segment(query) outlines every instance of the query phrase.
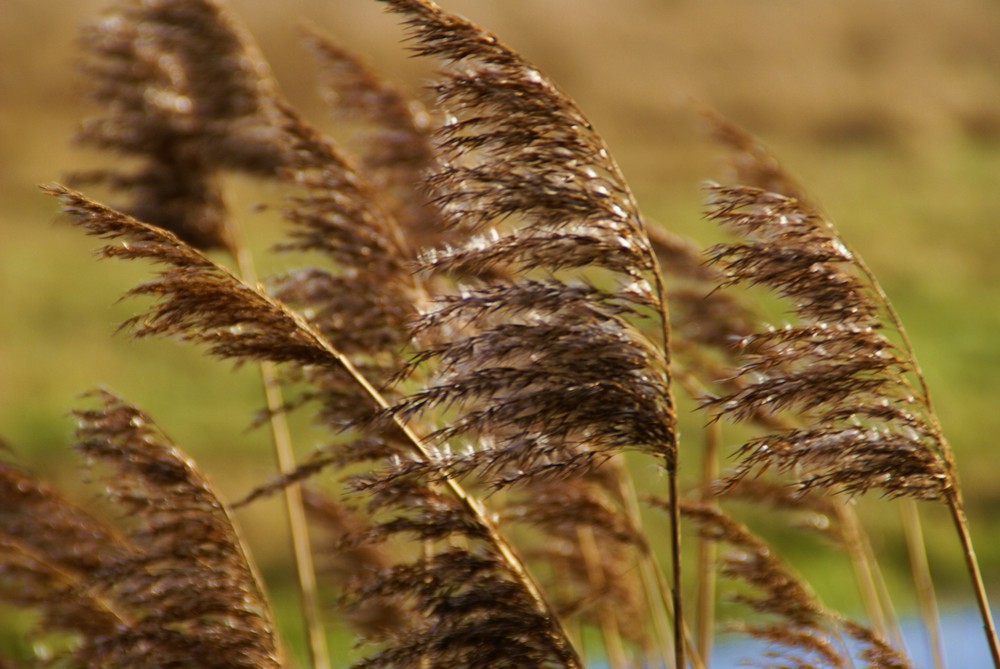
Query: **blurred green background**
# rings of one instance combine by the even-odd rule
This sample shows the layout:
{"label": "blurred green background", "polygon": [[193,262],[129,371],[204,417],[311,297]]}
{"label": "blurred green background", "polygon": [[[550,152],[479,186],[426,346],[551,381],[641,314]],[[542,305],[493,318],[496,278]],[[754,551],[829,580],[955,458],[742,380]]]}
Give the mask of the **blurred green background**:
{"label": "blurred green background", "polygon": [[[764,139],[825,207],[847,239],[873,267],[900,312],[928,377],[943,424],[955,448],[985,575],[995,599],[1000,598],[1000,452],[991,441],[1000,433],[1000,233],[1000,5],[992,0],[841,0],[832,3],[789,0],[450,0],[444,4],[493,30],[531,59],[577,101],[608,140],[647,213],[671,229],[705,242],[718,235],[701,217],[701,181],[720,177],[724,156],[704,136],[686,104],[692,98],[711,105]],[[107,158],[69,146],[76,123],[96,111],[82,101],[75,39],[80,22],[97,14],[104,2],[0,0],[0,433],[14,446],[16,460],[73,488],[79,481],[75,456],[66,448],[73,425],[67,414],[82,391],[102,383],[147,409],[233,498],[267,476],[271,466],[265,433],[245,430],[261,401],[255,371],[212,362],[190,348],[166,341],[135,342],[113,332],[139,306],[115,299],[147,274],[144,268],[93,260],[95,243],[56,219],[56,206],[35,187]],[[322,128],[337,133],[315,92],[315,68],[294,27],[301,19],[316,23],[400,82],[418,90],[431,74],[427,64],[407,58],[396,21],[371,0],[231,1],[258,40],[289,97]],[[927,508],[930,558],[946,605],[960,606],[970,597],[946,514]],[[812,544],[788,537],[778,540],[831,605],[858,606],[844,586],[847,572],[816,553]],[[265,501],[244,524],[263,565],[275,573],[284,560],[279,506]],[[891,512],[871,499],[875,548],[894,567],[906,562]],[[239,181],[233,185],[255,246],[262,249],[279,233],[269,221],[252,213],[258,185]],[[305,454],[325,437],[298,424],[297,448]],[[904,608],[912,605],[900,576],[889,567]],[[694,435],[704,418],[689,415],[687,433]],[[688,461],[695,461],[698,443],[688,443]]]}

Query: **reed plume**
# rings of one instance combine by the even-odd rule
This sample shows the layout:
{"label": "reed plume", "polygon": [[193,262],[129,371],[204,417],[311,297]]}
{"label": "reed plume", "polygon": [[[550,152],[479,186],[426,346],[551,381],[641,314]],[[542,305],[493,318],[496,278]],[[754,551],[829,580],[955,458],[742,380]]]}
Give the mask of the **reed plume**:
{"label": "reed plume", "polygon": [[41,629],[46,632],[69,631],[76,637],[64,653],[69,667],[121,667],[203,666],[214,667],[282,667],[283,662],[274,632],[273,618],[260,584],[228,510],[193,463],[181,453],[142,411],[106,391],[95,391],[100,408],[75,411],[79,423],[76,447],[90,465],[110,469],[105,481],[107,498],[126,514],[122,529],[112,528],[86,513],[46,486],[7,464],[3,466],[0,487],[4,503],[0,520],[2,573],[15,578],[3,580],[2,596],[8,600],[42,609]]}
{"label": "reed plume", "polygon": [[220,169],[234,169],[262,175],[272,174],[282,163],[282,144],[272,119],[277,93],[267,65],[241,26],[223,5],[207,0],[174,1],[153,3],[119,2],[86,27],[82,36],[86,57],[81,65],[90,86],[90,96],[105,112],[83,123],[76,139],[80,143],[138,159],[137,168],[109,168],[74,174],[73,183],[102,183],[131,196],[122,210],[175,233],[196,247],[235,249],[216,172]]}
{"label": "reed plume", "polygon": [[347,354],[354,356],[366,355],[370,360],[386,358],[381,372],[373,372],[376,379],[384,380],[401,365],[408,339],[408,325],[425,299],[408,266],[412,256],[407,239],[394,217],[381,206],[374,188],[340,151],[296,115],[289,113],[283,125],[288,141],[288,159],[280,178],[291,187],[291,195],[282,212],[289,225],[285,239],[275,249],[288,253],[319,252],[330,262],[331,270],[315,267],[295,270],[274,280],[274,294],[309,313],[325,336]]}
{"label": "reed plume", "polygon": [[712,187],[713,204],[709,217],[748,237],[748,242],[714,247],[710,259],[725,266],[726,283],[744,282],[766,286],[793,302],[802,323],[747,336],[738,343],[747,361],[739,373],[754,381],[731,395],[710,400],[707,405],[722,415],[740,419],[762,409],[772,413],[790,409],[811,417],[810,428],[756,438],[741,449],[742,465],[735,477],[772,466],[785,473],[795,470],[801,488],[836,488],[859,493],[876,486],[891,495],[905,495],[926,499],[942,499],[954,485],[952,455],[908,376],[914,372],[913,362],[884,334],[877,295],[858,272],[851,253],[823,217],[797,200],[751,187],[718,187]]}
{"label": "reed plume", "polygon": [[432,138],[437,121],[432,111],[421,100],[380,75],[355,54],[339,46],[332,38],[316,28],[308,28],[305,32],[307,42],[320,64],[320,92],[339,122],[353,130],[346,141],[347,150],[356,158],[359,170],[379,193],[379,201],[405,231],[413,249],[440,245],[449,236],[435,205],[428,200],[424,184],[425,174],[433,168],[437,158]]}
{"label": "reed plume", "polygon": [[[463,245],[428,251],[423,257],[423,272],[469,275],[501,268],[511,278],[470,285],[441,298],[419,321],[416,332],[432,331],[443,343],[426,348],[410,366],[437,361],[436,381],[395,405],[395,415],[412,416],[440,406],[457,410],[456,419],[433,435],[439,442],[466,435],[475,445],[470,453],[444,455],[450,468],[490,472],[497,487],[535,476],[568,476],[574,468],[584,469],[627,446],[661,453],[672,467],[674,435],[664,355],[624,319],[657,300],[646,277],[654,262],[635,204],[600,138],[573,104],[532,67],[490,34],[425,2],[390,2],[391,9],[406,14],[420,54],[439,56],[450,68],[436,88],[440,105],[453,116],[440,132],[439,149],[444,166],[429,180],[446,220],[478,232]],[[586,267],[608,270],[619,285],[611,291],[559,272]],[[517,220],[522,226],[503,229],[501,224]]]}
{"label": "reed plume", "polygon": [[[835,668],[856,666],[853,661],[855,654],[872,669],[887,667],[902,669],[912,666],[908,660],[870,630],[826,609],[803,580],[782,561],[769,546],[746,527],[729,517],[714,506],[696,502],[684,501],[682,509],[685,516],[697,522],[701,533],[708,539],[728,546],[718,564],[719,573],[726,579],[744,583],[751,588],[735,591],[733,600],[749,607],[766,618],[752,622],[733,622],[726,625],[731,629],[767,641],[770,647],[758,666],[777,667],[826,667]],[[861,645],[856,651],[845,646],[842,637],[846,633]]]}
{"label": "reed plume", "polygon": [[302,365],[336,364],[337,356],[325,347],[323,338],[300,316],[281,303],[242,281],[229,270],[183,242],[169,231],[147,224],[88,199],[81,194],[61,186],[49,186],[46,191],[60,198],[73,221],[93,236],[122,242],[104,245],[98,253],[103,257],[127,260],[144,259],[162,266],[156,279],[133,288],[127,293],[132,296],[149,295],[158,300],[145,314],[128,319],[122,326],[137,337],[170,336],[205,344],[212,355],[237,360],[264,360],[277,363],[294,361]]}
{"label": "reed plume", "polygon": [[[785,169],[775,154],[750,133],[709,108],[699,108],[700,113],[710,132],[726,149],[727,181],[767,190],[808,203],[812,200],[800,182]],[[838,545],[844,548],[850,557],[864,602],[875,630],[901,647],[902,639],[892,612],[893,606],[881,578],[880,569],[854,505],[848,500],[829,499],[830,510],[837,521],[830,525],[830,529],[838,528]],[[924,549],[914,500],[904,498],[900,504],[905,539],[910,553],[923,555]],[[777,414],[762,409],[751,419],[764,433],[790,431],[804,425],[788,412]],[[925,626],[934,641],[939,639],[939,623],[932,598],[922,594],[917,597],[925,619]],[[778,502],[783,506],[804,502],[808,507],[827,498],[813,494],[808,496],[790,489],[779,493],[785,501]],[[913,577],[918,594],[933,590],[929,569],[914,561]],[[726,358],[733,367],[739,367],[739,349],[731,345],[752,332],[753,328],[741,334],[734,331],[729,335],[729,354]],[[729,372],[724,378],[733,393],[741,384],[752,383],[753,379]],[[736,487],[745,492],[749,486],[758,495],[760,486],[743,478]],[[935,666],[944,666],[941,657],[936,653]],[[735,298],[731,291],[716,291],[716,294],[729,294]],[[763,317],[755,316],[756,322],[764,322]],[[720,276],[716,281],[717,285],[724,282]],[[940,642],[931,642],[939,648]],[[887,304],[890,315],[892,306]]]}
{"label": "reed plume", "polygon": [[[801,426],[749,440],[739,451],[740,465],[729,481],[771,468],[790,475],[801,489],[835,490],[855,494],[876,488],[893,497],[942,501],[949,507],[961,543],[995,664],[1000,665],[1000,650],[967,525],[953,455],[932,406],[929,390],[895,311],[869,268],[840,238],[833,225],[806,201],[748,186],[712,186],[709,218],[744,237],[744,242],[716,245],[708,256],[725,270],[725,285],[741,283],[764,286],[792,304],[799,322],[742,337],[738,344],[745,361],[738,374],[746,383],[729,394],[705,402],[718,415],[740,420],[760,413],[795,414]],[[897,335],[897,342],[886,334],[887,327]]]}
{"label": "reed plume", "polygon": [[[437,135],[439,166],[427,181],[446,224],[468,232],[469,239],[424,252],[420,266],[426,276],[450,275],[463,280],[457,292],[443,295],[422,316],[414,332],[433,341],[411,362],[410,370],[435,365],[431,381],[394,405],[393,414],[407,419],[443,409],[453,418],[429,437],[439,445],[438,459],[458,477],[473,474],[495,488],[584,474],[627,447],[660,455],[672,477],[676,474],[676,443],[667,357],[669,333],[662,279],[637,205],[607,147],[574,103],[529,63],[481,27],[447,13],[431,2],[391,1],[389,8],[404,15],[418,54],[442,59],[446,66],[434,89],[445,120]],[[664,348],[658,348],[629,321],[651,308],[661,323]],[[675,574],[676,637],[680,648],[680,603]],[[587,280],[583,271],[601,274],[603,288]]]}
{"label": "reed plume", "polygon": [[35,608],[41,613],[40,630],[63,631],[95,638],[113,633],[124,617],[113,602],[88,589],[88,585],[107,563],[125,558],[133,550],[123,535],[66,498],[54,488],[12,463],[4,461],[0,467],[0,595],[4,602],[25,608]]}

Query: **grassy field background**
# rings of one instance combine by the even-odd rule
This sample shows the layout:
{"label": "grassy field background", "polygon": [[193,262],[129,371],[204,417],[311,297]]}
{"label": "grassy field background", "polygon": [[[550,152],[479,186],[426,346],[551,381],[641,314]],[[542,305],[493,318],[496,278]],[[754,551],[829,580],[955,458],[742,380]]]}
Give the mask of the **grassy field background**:
{"label": "grassy field background", "polygon": [[[606,136],[648,214],[670,228],[707,243],[718,235],[701,217],[701,181],[719,177],[723,158],[702,133],[688,103],[693,99],[711,105],[764,138],[808,187],[880,277],[910,333],[956,453],[985,574],[995,599],[1000,598],[1000,451],[992,441],[1000,431],[1000,66],[1000,6],[990,0],[793,2],[789,0],[623,0],[614,3],[597,0],[453,0],[445,5],[484,24],[534,61],[572,95]],[[56,220],[56,206],[35,188],[103,158],[69,146],[78,120],[96,112],[81,99],[82,83],[75,68],[77,27],[105,3],[0,1],[0,433],[13,446],[15,460],[76,488],[76,458],[67,448],[72,428],[67,412],[90,386],[105,384],[144,407],[200,462],[228,496],[239,496],[271,471],[265,433],[245,431],[261,400],[255,372],[213,363],[190,348],[164,341],[135,342],[114,333],[116,325],[139,306],[115,300],[146,275],[145,268],[94,261],[94,242]],[[256,35],[290,98],[318,125],[337,134],[313,89],[315,69],[294,28],[300,18],[317,23],[399,81],[418,89],[430,74],[426,64],[407,58],[395,21],[370,0],[295,0],[282,3],[234,0],[232,4]],[[927,509],[930,558],[946,601],[958,607],[969,597],[958,551],[943,512]],[[857,606],[845,591],[846,572],[810,558],[811,546],[778,538],[831,605]],[[266,501],[245,524],[264,567],[276,572],[285,558],[275,534],[281,510]],[[253,203],[270,195],[251,182],[232,184],[256,247],[262,249],[279,234],[270,221],[252,214]],[[894,566],[906,562],[891,512],[882,510],[873,520],[878,551]],[[302,422],[297,426],[298,449],[305,454],[323,439]],[[889,571],[906,607],[912,604],[903,582]],[[692,434],[702,417],[688,417]]]}

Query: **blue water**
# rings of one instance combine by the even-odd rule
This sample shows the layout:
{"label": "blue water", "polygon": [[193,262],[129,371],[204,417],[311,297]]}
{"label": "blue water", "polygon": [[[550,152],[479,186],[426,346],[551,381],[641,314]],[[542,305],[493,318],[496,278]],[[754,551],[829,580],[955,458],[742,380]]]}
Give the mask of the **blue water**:
{"label": "blue water", "polygon": [[[942,613],[941,625],[946,664],[951,669],[986,669],[993,666],[983,633],[981,619],[975,609]],[[767,644],[742,637],[721,638],[711,657],[711,669],[731,669],[748,667],[747,659],[761,658],[768,648]],[[908,620],[901,623],[907,653],[916,669],[931,669],[933,665],[929,644],[922,625],[916,620]],[[752,660],[749,665],[754,666]]]}

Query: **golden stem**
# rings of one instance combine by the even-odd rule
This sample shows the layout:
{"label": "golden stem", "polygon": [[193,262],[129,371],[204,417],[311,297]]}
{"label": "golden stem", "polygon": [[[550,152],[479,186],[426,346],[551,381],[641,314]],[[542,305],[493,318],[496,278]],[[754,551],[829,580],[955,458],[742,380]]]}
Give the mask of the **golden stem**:
{"label": "golden stem", "polygon": [[1000,669],[1000,647],[979,565],[975,555],[973,544],[960,494],[957,488],[951,488],[947,500],[947,505],[950,511],[963,548],[963,553],[972,582],[981,619],[995,669]]}
{"label": "golden stem", "polygon": [[[283,487],[284,504],[289,529],[298,587],[311,667],[315,669],[330,669],[331,663],[321,616],[313,556],[300,483],[294,482]],[[291,475],[297,468],[281,389],[275,364],[264,361],[258,364],[268,415],[276,464],[280,475]],[[227,226],[231,246],[230,250],[236,261],[243,282],[253,286],[257,293],[264,293],[263,287],[258,284],[252,255],[243,237],[241,228],[230,219]]]}

